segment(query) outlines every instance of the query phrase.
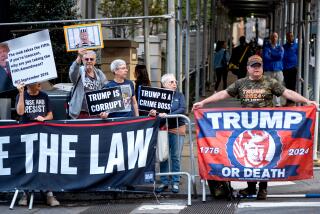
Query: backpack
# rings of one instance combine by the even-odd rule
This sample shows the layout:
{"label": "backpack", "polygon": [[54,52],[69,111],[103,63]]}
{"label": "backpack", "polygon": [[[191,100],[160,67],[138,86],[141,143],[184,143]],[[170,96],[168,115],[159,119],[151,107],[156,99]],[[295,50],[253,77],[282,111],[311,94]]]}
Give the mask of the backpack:
{"label": "backpack", "polygon": [[221,181],[211,180],[207,180],[210,192],[213,198],[218,199],[226,199],[229,201],[233,199],[234,199],[233,190],[233,189],[231,186],[231,182],[229,181]]}

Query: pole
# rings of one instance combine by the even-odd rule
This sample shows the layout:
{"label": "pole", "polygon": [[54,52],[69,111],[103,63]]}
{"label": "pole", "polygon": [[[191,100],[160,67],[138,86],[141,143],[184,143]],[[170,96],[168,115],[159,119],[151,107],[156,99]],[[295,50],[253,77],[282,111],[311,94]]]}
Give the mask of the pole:
{"label": "pole", "polygon": [[[150,27],[149,26],[149,19],[144,19],[144,50],[145,64],[148,74],[149,72],[149,77],[153,76],[151,74],[150,57],[150,51],[149,53],[150,48],[149,31]],[[148,0],[144,0],[144,16],[148,16],[149,14]]]}
{"label": "pole", "polygon": [[177,69],[176,67],[177,73],[177,79],[179,91],[182,91],[182,0],[178,0],[177,17],[177,27],[176,25],[177,31],[177,36],[176,34],[177,42]]}
{"label": "pole", "polygon": [[171,73],[175,75],[176,75],[176,66],[175,47],[175,4],[174,0],[168,0],[168,13],[173,15],[172,16],[169,20],[168,18],[168,28],[167,32],[168,36],[167,47],[167,73]]}
{"label": "pole", "polygon": [[302,62],[302,58],[303,50],[302,51],[303,45],[302,37],[303,29],[303,4],[304,0],[300,0],[299,5],[300,11],[299,9],[299,14],[298,31],[298,67],[298,74],[297,76],[298,80],[297,85],[297,89],[298,93],[301,93],[301,86],[302,70],[302,66],[303,66]]}
{"label": "pole", "polygon": [[[315,86],[314,90],[315,100],[319,105],[320,98],[319,96],[320,86],[320,73],[319,75],[320,69],[320,1],[317,1],[317,20],[316,27],[317,25],[316,45],[315,64]],[[317,159],[318,142],[318,138],[319,130],[318,132],[319,122],[319,113],[317,110],[316,117],[315,127],[314,142],[314,149],[313,158],[316,159]]]}
{"label": "pole", "polygon": [[309,92],[308,88],[309,84],[309,47],[310,29],[310,14],[311,4],[310,2],[306,2],[306,11],[305,22],[305,26],[304,49],[304,76],[303,91],[303,95],[307,98],[309,98]]}
{"label": "pole", "polygon": [[201,95],[204,96],[205,96],[206,82],[206,77],[207,65],[206,67],[207,61],[208,50],[207,47],[208,46],[207,39],[207,0],[204,0],[203,7],[204,18],[203,23],[203,44],[202,61],[202,71],[201,86],[202,84],[201,91]]}
{"label": "pole", "polygon": [[214,76],[213,62],[214,60],[214,52],[215,34],[215,12],[216,14],[215,7],[215,0],[211,0],[211,10],[210,8],[211,14],[211,21],[210,38],[210,52],[209,65],[210,70],[209,75],[210,89],[211,87],[212,82],[213,84]]}
{"label": "pole", "polygon": [[196,31],[196,70],[195,87],[195,101],[198,102],[199,100],[199,95],[200,71],[200,28],[200,16],[201,0],[198,0],[197,3],[197,11],[196,20],[197,24]]}
{"label": "pole", "polygon": [[185,97],[186,101],[187,111],[186,113],[189,113],[189,108],[190,92],[189,88],[190,84],[190,77],[189,73],[190,67],[190,0],[186,0],[186,18],[185,40],[185,72],[184,70],[185,76]]}
{"label": "pole", "polygon": [[289,31],[293,33],[294,33],[294,18],[295,4],[296,3],[292,2],[290,4],[290,16],[289,21],[290,19],[290,24]]}

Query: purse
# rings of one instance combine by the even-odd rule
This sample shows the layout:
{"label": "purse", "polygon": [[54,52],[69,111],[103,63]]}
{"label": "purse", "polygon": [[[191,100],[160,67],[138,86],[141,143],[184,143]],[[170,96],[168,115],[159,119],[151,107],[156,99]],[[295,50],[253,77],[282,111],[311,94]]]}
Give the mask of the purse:
{"label": "purse", "polygon": [[169,152],[168,137],[168,131],[166,130],[160,130],[159,128],[158,135],[156,151],[156,160],[159,162],[163,162],[167,160],[169,156]]}

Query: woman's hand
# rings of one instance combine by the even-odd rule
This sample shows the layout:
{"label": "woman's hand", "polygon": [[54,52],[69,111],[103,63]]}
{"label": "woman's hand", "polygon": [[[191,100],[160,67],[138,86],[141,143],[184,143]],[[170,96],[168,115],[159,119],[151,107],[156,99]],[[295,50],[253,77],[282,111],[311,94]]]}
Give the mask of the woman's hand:
{"label": "woman's hand", "polygon": [[100,118],[104,119],[108,118],[109,113],[105,112],[101,112],[99,115]]}
{"label": "woman's hand", "polygon": [[155,111],[157,110],[151,109],[149,112],[149,116],[155,117],[157,112]]}

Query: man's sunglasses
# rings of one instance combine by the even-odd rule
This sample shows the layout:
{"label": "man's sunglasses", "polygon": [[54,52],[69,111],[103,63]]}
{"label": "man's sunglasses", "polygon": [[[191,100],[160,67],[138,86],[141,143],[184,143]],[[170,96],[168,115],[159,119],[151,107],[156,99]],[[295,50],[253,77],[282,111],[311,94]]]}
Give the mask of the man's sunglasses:
{"label": "man's sunglasses", "polygon": [[95,58],[84,58],[85,61],[95,61]]}

